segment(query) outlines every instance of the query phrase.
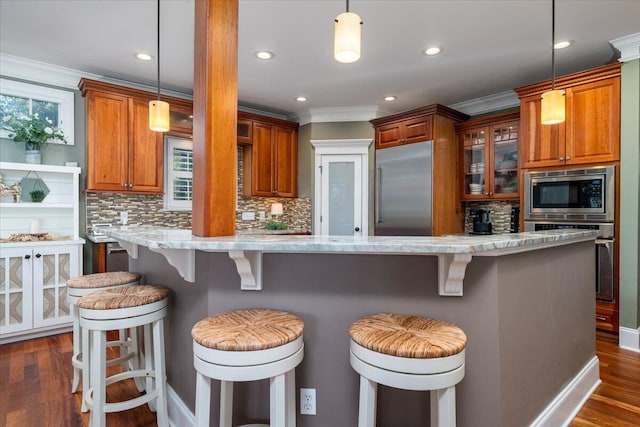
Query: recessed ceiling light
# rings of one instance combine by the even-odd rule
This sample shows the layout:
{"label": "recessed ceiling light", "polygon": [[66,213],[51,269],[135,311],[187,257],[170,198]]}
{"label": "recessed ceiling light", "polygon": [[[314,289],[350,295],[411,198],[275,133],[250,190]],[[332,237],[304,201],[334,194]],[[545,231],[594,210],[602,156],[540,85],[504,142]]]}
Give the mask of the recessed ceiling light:
{"label": "recessed ceiling light", "polygon": [[274,53],[269,51],[264,50],[262,51],[257,51],[255,54],[255,56],[259,59],[263,60],[267,60],[271,59],[275,56]]}
{"label": "recessed ceiling light", "polygon": [[397,99],[396,96],[387,96],[383,99],[386,101],[393,101]]}
{"label": "recessed ceiling light", "polygon": [[573,43],[573,41],[569,40],[567,41],[562,41],[555,43],[554,48],[555,49],[563,49],[572,45]]}
{"label": "recessed ceiling light", "polygon": [[148,61],[150,61],[153,57],[149,54],[140,52],[140,53],[135,54],[135,57],[141,60]]}
{"label": "recessed ceiling light", "polygon": [[422,52],[424,55],[431,56],[436,55],[440,53],[442,49],[439,47],[431,47],[429,48],[423,49]]}
{"label": "recessed ceiling light", "polygon": [[299,102],[303,102],[307,101],[307,98],[303,96],[299,96],[294,99]]}

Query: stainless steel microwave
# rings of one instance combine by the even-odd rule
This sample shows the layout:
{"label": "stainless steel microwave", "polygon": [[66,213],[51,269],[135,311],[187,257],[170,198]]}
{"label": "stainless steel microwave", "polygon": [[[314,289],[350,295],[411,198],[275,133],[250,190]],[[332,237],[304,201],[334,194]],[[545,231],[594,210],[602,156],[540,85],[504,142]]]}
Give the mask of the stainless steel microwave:
{"label": "stainless steel microwave", "polygon": [[615,213],[615,166],[605,166],[580,169],[554,170],[550,171],[528,172],[524,173],[524,220],[544,219],[613,222]]}

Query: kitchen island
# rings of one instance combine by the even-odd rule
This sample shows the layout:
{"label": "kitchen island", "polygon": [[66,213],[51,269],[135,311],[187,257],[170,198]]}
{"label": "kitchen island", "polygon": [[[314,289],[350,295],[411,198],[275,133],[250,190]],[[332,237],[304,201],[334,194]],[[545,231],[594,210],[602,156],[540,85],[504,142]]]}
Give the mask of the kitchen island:
{"label": "kitchen island", "polygon": [[[393,312],[428,316],[456,323],[468,336],[465,377],[457,387],[458,426],[559,425],[570,416],[599,383],[598,360],[595,354],[594,232],[572,230],[487,236],[405,237],[377,237],[245,235],[205,238],[193,237],[190,231],[141,227],[106,230],[131,254],[130,269],[144,274],[146,283],[167,285],[172,291],[167,331],[167,363],[172,419],[176,425],[190,425],[189,413],[194,407],[195,385],[190,330],[197,321],[210,314],[246,307],[265,307],[290,311],[305,320],[305,358],[297,370],[296,386],[317,389],[317,416],[298,416],[298,425],[304,427],[357,425],[358,375],[349,367],[349,325],[358,318],[377,312]],[[393,426],[427,425],[429,417],[429,394],[379,387],[378,424]],[[268,381],[237,386],[234,424],[268,419]],[[213,404],[212,420],[217,416],[217,404]],[[217,402],[217,389],[212,398]]]}

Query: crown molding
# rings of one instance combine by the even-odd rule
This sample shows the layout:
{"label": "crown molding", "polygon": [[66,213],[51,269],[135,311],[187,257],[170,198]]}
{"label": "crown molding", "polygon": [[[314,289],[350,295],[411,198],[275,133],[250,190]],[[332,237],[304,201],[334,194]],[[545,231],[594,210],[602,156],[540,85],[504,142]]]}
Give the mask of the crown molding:
{"label": "crown molding", "polygon": [[520,101],[517,95],[514,91],[510,90],[483,97],[473,99],[450,105],[448,107],[471,116],[512,108],[520,106]]}
{"label": "crown molding", "polygon": [[622,37],[609,41],[621,54],[619,62],[625,62],[633,60],[640,58],[640,33],[637,33]]}
{"label": "crown molding", "polygon": [[81,72],[76,70],[20,57],[3,53],[0,53],[0,75],[9,77],[37,82],[65,88],[76,89],[79,81],[83,77],[94,79],[103,79],[102,76],[94,74]]}
{"label": "crown molding", "polygon": [[294,114],[290,119],[299,122],[301,126],[310,123],[343,122],[366,122],[372,119],[388,114],[389,113],[376,106],[360,106],[356,107],[337,107],[315,108],[311,108],[306,112]]}

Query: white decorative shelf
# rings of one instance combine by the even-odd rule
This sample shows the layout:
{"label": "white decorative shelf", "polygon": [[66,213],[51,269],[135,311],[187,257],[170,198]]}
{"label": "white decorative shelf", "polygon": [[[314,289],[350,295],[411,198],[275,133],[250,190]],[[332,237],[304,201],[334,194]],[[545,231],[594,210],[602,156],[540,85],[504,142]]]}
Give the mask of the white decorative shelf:
{"label": "white decorative shelf", "polygon": [[133,259],[138,258],[138,246],[144,246],[154,252],[161,253],[186,281],[195,282],[195,250],[210,252],[226,252],[234,261],[241,280],[241,290],[262,290],[262,285],[263,253],[315,253],[384,255],[395,254],[436,256],[438,260],[438,286],[440,296],[462,296],[464,279],[467,265],[477,256],[499,256],[595,240],[597,232],[589,230],[553,230],[477,237],[464,235],[435,237],[385,236],[354,237],[350,236],[293,235],[271,235],[239,234],[235,236],[202,238],[192,236],[191,231],[153,227],[126,227],[104,229],[105,234],[118,240]]}

